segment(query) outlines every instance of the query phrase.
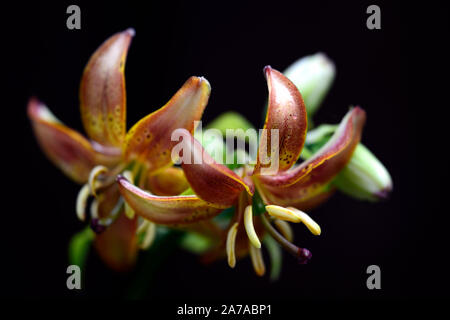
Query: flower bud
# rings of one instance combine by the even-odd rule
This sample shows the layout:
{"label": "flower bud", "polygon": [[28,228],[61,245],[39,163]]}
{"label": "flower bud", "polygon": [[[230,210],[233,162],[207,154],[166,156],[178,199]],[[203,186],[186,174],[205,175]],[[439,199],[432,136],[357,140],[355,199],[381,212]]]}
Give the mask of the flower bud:
{"label": "flower bud", "polygon": [[357,146],[350,161],[344,169],[339,173],[334,182],[338,189],[348,195],[361,200],[376,201],[386,199],[393,188],[393,184],[390,174],[380,161],[376,157],[373,153],[360,143]]}
{"label": "flower bud", "polygon": [[[339,190],[348,195],[361,200],[376,201],[387,198],[393,187],[391,176],[387,170],[371,151],[360,142],[355,149],[349,162],[346,166],[337,176],[332,182]],[[302,151],[301,158],[308,159],[324,145],[331,137],[337,127],[336,125],[323,124],[309,131],[305,142],[305,146]]]}
{"label": "flower bud", "polygon": [[315,54],[301,58],[289,66],[283,73],[287,77],[296,85],[303,97],[305,104],[309,120],[310,120],[318,109],[329,89],[335,77],[335,64],[323,53],[317,53]]}

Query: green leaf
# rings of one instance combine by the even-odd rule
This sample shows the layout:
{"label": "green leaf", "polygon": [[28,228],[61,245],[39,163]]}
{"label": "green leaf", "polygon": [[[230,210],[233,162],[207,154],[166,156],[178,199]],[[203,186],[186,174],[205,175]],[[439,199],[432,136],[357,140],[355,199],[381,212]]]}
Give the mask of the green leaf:
{"label": "green leaf", "polygon": [[79,232],[74,235],[71,239],[69,245],[69,263],[73,265],[78,265],[82,270],[84,266],[94,237],[94,233],[90,227],[86,227],[86,228]]}

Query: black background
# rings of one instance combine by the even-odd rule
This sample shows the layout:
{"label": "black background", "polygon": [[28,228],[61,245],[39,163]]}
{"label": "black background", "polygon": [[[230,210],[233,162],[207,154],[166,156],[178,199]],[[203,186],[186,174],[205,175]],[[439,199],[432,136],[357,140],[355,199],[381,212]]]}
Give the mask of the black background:
{"label": "black background", "polygon": [[[232,271],[223,260],[210,266],[200,265],[194,255],[177,250],[167,259],[149,286],[146,297],[200,301],[250,300],[261,301],[319,299],[374,299],[444,297],[446,289],[444,235],[438,230],[442,223],[433,203],[424,194],[433,188],[436,197],[444,196],[437,186],[422,183],[419,176],[431,168],[433,175],[444,176],[449,170],[433,170],[440,164],[435,159],[429,145],[417,140],[430,120],[428,106],[417,103],[418,97],[431,94],[419,85],[436,79],[417,75],[419,66],[428,68],[430,44],[444,40],[443,31],[448,22],[443,17],[429,18],[428,13],[439,14],[443,9],[440,4],[429,5],[426,9],[406,2],[394,4],[376,1],[382,11],[382,30],[366,29],[366,7],[373,2],[304,1],[263,3],[231,2],[131,2],[63,2],[29,4],[15,3],[3,11],[4,50],[12,56],[3,61],[7,76],[3,113],[4,177],[2,238],[4,247],[2,262],[2,295],[21,297],[124,297],[131,275],[117,275],[106,269],[93,253],[89,258],[85,286],[80,293],[66,290],[67,245],[71,235],[83,227],[75,216],[75,200],[79,187],[62,175],[42,154],[34,138],[26,114],[26,102],[33,94],[46,103],[56,116],[71,127],[82,130],[78,102],[78,88],[83,67],[96,48],[110,35],[130,27],[137,29],[126,64],[128,127],[144,116],[163,105],[190,75],[206,76],[212,86],[212,94],[203,118],[206,123],[225,110],[234,109],[243,114],[259,128],[262,124],[262,109],[268,92],[262,70],[266,64],[282,71],[298,57],[323,51],[337,64],[337,78],[314,122],[338,123],[351,104],[365,108],[368,117],[362,140],[381,160],[393,175],[394,191],[387,202],[372,204],[360,202],[338,194],[312,213],[323,229],[321,237],[312,237],[303,227],[296,228],[296,241],[313,252],[311,264],[299,266],[285,253],[282,275],[278,282],[272,284],[267,276],[261,279],[254,275],[249,259],[241,260]],[[382,274],[382,290],[366,289],[366,267],[372,264],[380,265]],[[68,30],[66,8],[74,3],[81,6],[81,30]],[[424,91],[412,88],[418,84]]]}

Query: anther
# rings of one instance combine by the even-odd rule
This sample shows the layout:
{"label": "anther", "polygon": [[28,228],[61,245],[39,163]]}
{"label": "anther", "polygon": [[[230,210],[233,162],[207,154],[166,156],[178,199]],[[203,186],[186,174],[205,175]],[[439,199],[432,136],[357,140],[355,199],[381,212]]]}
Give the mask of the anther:
{"label": "anther", "polygon": [[91,204],[90,209],[90,213],[91,219],[99,219],[98,211],[99,207],[99,203],[97,199],[94,199]]}
{"label": "anther", "polygon": [[148,249],[150,247],[154,240],[156,235],[156,224],[151,222],[149,222],[146,229],[143,241],[140,244],[140,248],[144,250]]}
{"label": "anther", "polygon": [[311,259],[312,255],[309,250],[304,248],[300,248],[286,239],[273,227],[269,221],[268,217],[264,213],[261,217],[261,220],[267,232],[285,249],[293,256],[298,259],[299,263],[305,264]]}
{"label": "anther", "polygon": [[316,235],[320,235],[321,233],[321,229],[319,225],[308,215],[302,211],[297,209],[293,207],[290,207],[286,209],[288,209],[294,211],[297,215],[303,224],[309,229],[312,234]]}
{"label": "anther", "polygon": [[286,239],[287,240],[290,242],[292,242],[294,237],[292,229],[289,223],[285,221],[279,219],[275,219],[273,222],[277,228]]}
{"label": "anther", "polygon": [[240,224],[236,221],[231,228],[229,230],[227,235],[226,246],[226,251],[228,259],[228,263],[231,268],[234,268],[236,263],[235,250],[235,244],[238,226]]}
{"label": "anther", "polygon": [[[130,207],[126,201],[125,201],[124,207],[125,205],[125,214],[129,219],[133,219],[135,215],[135,211]],[[123,176],[132,183],[134,183],[134,177],[132,172],[127,170],[123,172]]]}
{"label": "anther", "polygon": [[254,247],[253,245],[249,243],[249,250],[252,263],[254,269],[256,274],[259,276],[263,276],[265,273],[265,265],[262,256],[262,250],[259,248]]}
{"label": "anther", "polygon": [[294,212],[293,211],[283,207],[274,205],[268,205],[265,207],[270,216],[283,220],[292,222],[297,223],[301,222],[301,220],[299,216]]}
{"label": "anther", "polygon": [[148,225],[151,222],[148,220],[143,219],[142,223],[138,226],[136,233],[136,234],[140,234],[140,233],[145,231],[146,230]]}
{"label": "anther", "polygon": [[80,190],[77,196],[76,205],[76,212],[77,216],[81,221],[85,221],[87,201],[90,194],[90,189],[88,184],[85,184]]}
{"label": "anther", "polygon": [[97,196],[96,192],[96,188],[98,188],[98,185],[97,180],[100,175],[105,173],[109,171],[108,170],[105,166],[99,165],[92,169],[89,175],[88,183],[90,188],[91,194],[95,196],[96,197]]}
{"label": "anther", "polygon": [[247,235],[251,243],[251,244],[257,248],[261,248],[261,243],[258,237],[254,228],[253,220],[252,207],[253,206],[249,205],[245,208],[244,217],[244,224]]}

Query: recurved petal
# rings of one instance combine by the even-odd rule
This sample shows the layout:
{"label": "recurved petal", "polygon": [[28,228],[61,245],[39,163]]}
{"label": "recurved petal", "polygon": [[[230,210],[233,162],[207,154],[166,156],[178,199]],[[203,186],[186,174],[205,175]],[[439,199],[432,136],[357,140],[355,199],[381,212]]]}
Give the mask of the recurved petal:
{"label": "recurved petal", "polygon": [[197,196],[207,202],[217,207],[226,208],[232,206],[241,192],[245,191],[252,195],[254,191],[254,186],[249,182],[242,179],[230,169],[223,165],[216,163],[214,159],[205,151],[200,143],[185,129],[178,129],[175,134],[183,139],[173,150],[177,150],[179,146],[182,153],[181,160],[181,164],[187,179],[191,187]]}
{"label": "recurved petal", "polygon": [[207,203],[194,195],[182,196],[156,196],[139,188],[132,184],[125,177],[118,176],[117,181],[119,185],[120,191],[125,200],[135,211],[139,215],[155,223],[168,225],[179,224],[187,224],[211,218],[219,214],[222,210],[211,206]]}
{"label": "recurved petal", "polygon": [[89,141],[77,132],[65,126],[55,117],[45,105],[34,98],[31,98],[28,104],[27,112],[32,124],[35,135],[41,147],[50,160],[68,176],[75,181],[79,183],[85,183],[88,179],[90,171],[96,165],[96,153]]}
{"label": "recurved petal", "polygon": [[355,107],[350,110],[343,119],[331,139],[314,155],[306,161],[289,171],[274,176],[264,175],[257,176],[260,185],[261,183],[266,191],[275,192],[277,188],[282,188],[283,192],[290,193],[292,189],[312,188],[317,191],[329,182],[343,169],[350,159],[356,147],[360,140],[365,120],[365,113],[360,107]]}
{"label": "recurved petal", "polygon": [[125,271],[129,270],[134,266],[136,259],[138,250],[138,246],[136,233],[137,225],[137,218],[131,219],[126,217],[123,211],[122,211],[117,219],[104,231],[96,236],[94,244],[97,251],[102,260],[112,269],[118,271]]}
{"label": "recurved petal", "polygon": [[[270,168],[272,151],[278,150],[278,171],[285,171],[290,168],[297,160],[305,142],[307,126],[307,118],[305,106],[302,96],[294,84],[280,72],[267,65],[264,70],[266,76],[269,92],[268,108],[266,116],[264,128],[265,130],[261,137],[259,147],[257,162],[255,169],[254,174],[260,173],[261,168]],[[271,130],[278,130],[277,135]],[[276,149],[272,150],[272,144]]]}
{"label": "recurved petal", "polygon": [[171,150],[176,142],[171,140],[171,136],[173,131],[179,128],[184,128],[192,133],[194,130],[194,121],[199,121],[209,99],[210,91],[210,86],[208,81],[202,77],[190,77],[182,87],[170,100],[166,105],[142,119],[131,128],[126,137],[126,158],[129,160],[137,160],[147,166],[150,171],[154,171],[171,163]]}
{"label": "recurved petal", "polygon": [[82,121],[88,136],[95,141],[106,146],[121,147],[125,137],[126,129],[126,98],[124,72],[126,57],[131,40],[135,33],[133,29],[128,29],[114,35],[105,41],[95,52],[90,59],[84,71],[81,82],[80,89],[80,97]]}
{"label": "recurved petal", "polygon": [[304,211],[308,211],[315,208],[329,199],[337,189],[332,185],[309,187],[304,187],[300,186],[297,188],[292,187],[282,188],[273,188],[269,190],[260,184],[261,185],[257,185],[258,190],[265,204],[274,204],[280,206],[287,207],[291,206]]}
{"label": "recurved petal", "polygon": [[189,187],[189,185],[182,169],[177,167],[167,167],[156,172],[148,177],[148,182],[147,186],[152,193],[156,195],[163,196],[170,196],[179,195]]}

